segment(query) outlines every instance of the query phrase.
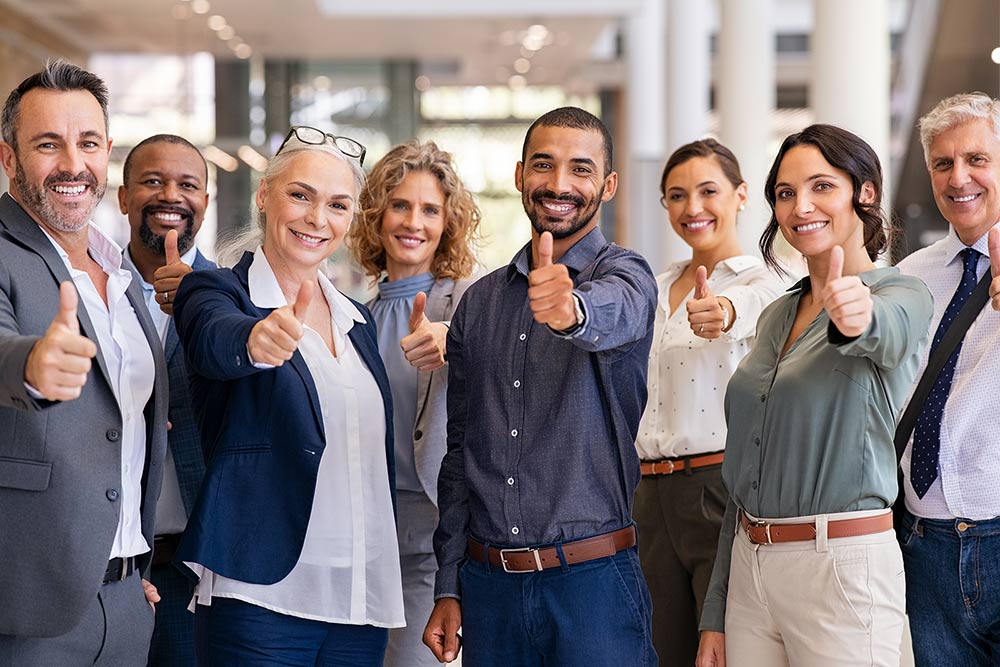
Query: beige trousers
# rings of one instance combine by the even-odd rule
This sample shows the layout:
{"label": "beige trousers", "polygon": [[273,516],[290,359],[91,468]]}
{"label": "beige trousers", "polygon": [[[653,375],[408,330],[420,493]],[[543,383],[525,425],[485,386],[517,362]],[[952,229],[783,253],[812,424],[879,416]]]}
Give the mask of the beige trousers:
{"label": "beige trousers", "polygon": [[[821,516],[817,522],[819,537],[815,540],[768,545],[754,545],[739,528],[733,544],[726,618],[726,656],[729,667],[777,667],[783,665],[798,667],[899,667],[905,603],[905,587],[901,554],[893,530],[856,537],[826,539],[825,518],[833,520],[863,513],[847,513]],[[794,522],[813,519],[805,516]]]}

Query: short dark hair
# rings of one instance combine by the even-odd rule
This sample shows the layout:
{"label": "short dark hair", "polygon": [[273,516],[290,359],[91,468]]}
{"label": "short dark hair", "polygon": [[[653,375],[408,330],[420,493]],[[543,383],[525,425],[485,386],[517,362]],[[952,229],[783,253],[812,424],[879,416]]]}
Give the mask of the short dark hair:
{"label": "short dark hair", "polygon": [[127,187],[129,183],[129,176],[132,166],[134,154],[142,147],[157,143],[166,143],[185,146],[191,149],[200,157],[205,169],[207,179],[208,168],[207,163],[204,157],[196,146],[186,139],[180,136],[172,134],[156,134],[141,141],[130,150],[124,162],[123,169],[123,177],[122,182]]}
{"label": "short dark hair", "polygon": [[96,75],[62,59],[48,60],[44,69],[23,80],[9,95],[4,105],[0,122],[2,129],[2,139],[16,151],[17,147],[16,132],[19,119],[20,103],[26,93],[37,88],[56,91],[67,91],[85,90],[93,95],[102,109],[106,132],[108,128],[108,89],[103,80]]}
{"label": "short dark hair", "polygon": [[522,148],[522,163],[526,160],[528,143],[533,132],[537,127],[564,127],[576,129],[596,131],[601,134],[603,142],[604,176],[606,177],[612,172],[613,148],[613,142],[610,132],[604,123],[591,113],[577,107],[562,107],[550,111],[537,118],[527,130]]}
{"label": "short dark hair", "polygon": [[[855,134],[836,126],[824,124],[814,124],[797,133],[788,136],[783,142],[767,177],[764,194],[772,211],[770,221],[760,239],[759,247],[766,264],[779,271],[783,271],[773,252],[773,243],[778,231],[778,224],[774,212],[776,199],[775,186],[780,165],[786,153],[794,147],[807,145],[816,147],[831,166],[846,173],[851,180],[853,188],[852,198],[854,210],[862,221],[864,244],[870,259],[874,261],[888,246],[887,228],[892,232],[892,219],[882,210],[883,174],[878,156],[869,144]],[[871,182],[874,187],[874,200],[868,204],[860,202],[864,182]]]}
{"label": "short dark hair", "polygon": [[715,156],[725,176],[735,188],[744,183],[738,161],[730,149],[711,138],[707,138],[688,143],[678,148],[671,154],[666,163],[661,176],[659,187],[662,196],[666,196],[665,183],[670,172],[675,168],[696,157],[710,157]]}

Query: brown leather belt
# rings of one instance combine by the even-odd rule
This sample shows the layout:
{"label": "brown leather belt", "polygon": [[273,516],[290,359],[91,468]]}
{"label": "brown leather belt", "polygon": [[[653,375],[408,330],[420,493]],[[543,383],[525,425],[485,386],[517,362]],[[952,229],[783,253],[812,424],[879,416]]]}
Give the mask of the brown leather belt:
{"label": "brown leather belt", "polygon": [[[619,530],[589,538],[563,543],[562,548],[567,565],[572,565],[610,556],[636,545],[636,532],[633,525]],[[534,548],[518,548],[500,549],[493,547],[488,547],[488,557],[490,566],[511,573],[528,573],[561,566],[556,546]],[[485,545],[472,537],[468,539],[467,552],[469,557],[481,563],[485,563],[483,556]]]}
{"label": "brown leather belt", "polygon": [[640,467],[642,476],[667,475],[687,469],[693,469],[722,463],[724,459],[724,452],[696,456],[640,463]]}
{"label": "brown leather belt", "polygon": [[[814,540],[816,536],[815,523],[781,524],[750,520],[741,510],[739,523],[751,542],[762,545],[789,542]],[[827,528],[827,537],[833,539],[879,533],[891,529],[893,525],[892,512],[867,517],[836,520],[829,520]]]}

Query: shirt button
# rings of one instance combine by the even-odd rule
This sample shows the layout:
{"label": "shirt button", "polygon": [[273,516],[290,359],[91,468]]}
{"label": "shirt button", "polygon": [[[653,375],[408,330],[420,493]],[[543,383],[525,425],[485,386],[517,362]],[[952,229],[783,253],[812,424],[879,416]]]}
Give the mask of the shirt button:
{"label": "shirt button", "polygon": [[119,498],[119,491],[113,488],[106,489],[106,496],[108,500],[114,502]]}
{"label": "shirt button", "polygon": [[422,430],[418,429],[414,432],[414,439],[417,440],[421,439],[423,435]]}
{"label": "shirt button", "polygon": [[519,380],[515,380],[513,383],[513,385],[515,388],[519,388],[521,383],[520,382]]}
{"label": "shirt button", "polygon": [[758,488],[758,484],[755,480],[751,485],[752,489],[756,490]]}
{"label": "shirt button", "polygon": [[511,528],[511,530],[512,534],[516,535],[519,534],[519,528],[516,526],[515,526]]}
{"label": "shirt button", "polygon": [[509,477],[507,480],[507,484],[511,486],[515,485],[514,484],[514,479],[513,477]]}
{"label": "shirt button", "polygon": [[521,333],[519,336],[519,340],[521,341],[525,341],[526,339],[526,333]]}
{"label": "shirt button", "polygon": [[763,393],[760,397],[761,402],[765,402],[766,400],[766,395],[764,394]]}
{"label": "shirt button", "polygon": [[513,429],[511,432],[511,436],[514,437],[515,437],[519,434],[518,433],[517,429]]}
{"label": "shirt button", "polygon": [[109,441],[115,442],[119,440],[121,436],[120,431],[114,428],[109,428],[106,433],[106,436]]}
{"label": "shirt button", "polygon": [[240,356],[236,356],[235,359],[235,365],[237,366],[241,366],[242,364],[242,359]]}
{"label": "shirt button", "polygon": [[760,439],[759,437],[754,439],[755,445],[758,446],[760,445]]}
{"label": "shirt button", "polygon": [[963,521],[958,523],[957,528],[959,532],[964,532],[970,527],[969,524]]}

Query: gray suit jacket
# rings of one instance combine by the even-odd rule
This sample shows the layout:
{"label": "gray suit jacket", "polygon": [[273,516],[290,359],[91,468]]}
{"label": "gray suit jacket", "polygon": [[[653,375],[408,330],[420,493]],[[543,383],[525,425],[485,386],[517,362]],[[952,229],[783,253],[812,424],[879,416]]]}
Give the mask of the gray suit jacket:
{"label": "gray suit jacket", "polygon": [[[121,507],[121,439],[123,418],[110,385],[102,354],[98,354],[79,399],[59,403],[32,399],[24,386],[24,370],[29,351],[45,332],[59,307],[59,283],[72,279],[59,255],[33,219],[6,193],[0,199],[0,564],[0,634],[47,637],[64,634],[77,624],[97,594],[107,566]],[[143,535],[152,544],[154,518],[166,449],[167,387],[166,367],[157,334],[143,303],[141,289],[134,281],[126,291],[153,353],[156,371],[153,394],[144,411],[147,431],[141,521]],[[97,343],[98,337],[82,302],[78,312],[81,333]],[[141,569],[148,568],[149,554],[138,559]]]}
{"label": "gray suit jacket", "polygon": [[[417,475],[429,498],[437,506],[437,484],[442,460],[447,450],[447,390],[448,368],[446,366],[433,372],[422,372],[418,373],[417,416],[413,434],[414,442],[414,455]],[[456,281],[449,279],[440,279],[435,282],[428,294],[425,314],[431,322],[450,321],[462,296],[475,278]]]}

